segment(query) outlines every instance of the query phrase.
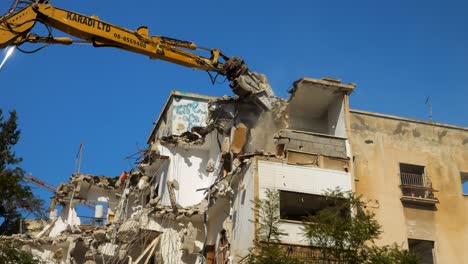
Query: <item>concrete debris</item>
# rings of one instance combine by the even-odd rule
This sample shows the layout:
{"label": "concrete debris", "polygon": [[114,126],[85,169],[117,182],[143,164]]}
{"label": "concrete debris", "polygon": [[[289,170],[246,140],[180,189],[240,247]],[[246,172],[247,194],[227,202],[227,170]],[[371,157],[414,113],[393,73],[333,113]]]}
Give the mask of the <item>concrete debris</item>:
{"label": "concrete debris", "polygon": [[132,240],[138,233],[139,222],[135,220],[131,219],[121,224],[119,230],[118,228],[117,239],[120,241],[126,243]]}
{"label": "concrete debris", "polygon": [[44,220],[38,220],[28,219],[24,219],[22,222],[22,227],[26,228],[25,229],[24,233],[32,237],[35,237],[41,233],[41,231],[49,224]]}
{"label": "concrete debris", "polygon": [[[29,252],[50,263],[138,263],[198,263],[204,259],[209,263],[235,263],[249,252],[252,242],[238,237],[240,231],[247,239],[256,235],[249,229],[241,230],[253,222],[252,201],[254,197],[253,181],[258,160],[281,162],[286,164],[307,165],[318,167],[328,165],[348,169],[348,156],[345,142],[341,139],[346,136],[342,123],[342,97],[346,95],[349,87],[334,80],[303,79],[295,83],[290,100],[275,98],[264,75],[253,74],[236,79],[242,87],[249,87],[251,82],[262,89],[258,91],[239,91],[240,97],[213,97],[180,92],[172,92],[148,138],[148,146],[135,169],[115,177],[98,176],[87,174],[72,174],[68,183],[60,185],[56,191],[50,212],[61,206],[61,213],[55,212],[56,218],[48,223],[29,223],[28,235],[10,237],[21,242]],[[84,216],[80,202],[95,211],[89,216]],[[323,86],[339,86],[335,89],[323,90]],[[315,85],[319,85],[320,89],[309,89]],[[321,156],[332,156],[338,159],[325,158]],[[316,98],[325,93],[325,99]]]}
{"label": "concrete debris", "polygon": [[116,184],[119,179],[119,177],[109,178],[111,177],[102,176],[98,176],[87,174],[75,174],[70,177],[70,183],[78,183],[87,182],[92,185],[106,189],[116,189]]}
{"label": "concrete debris", "polygon": [[176,197],[175,190],[178,190],[178,185],[171,181],[167,181],[167,186],[169,193],[171,205],[174,212],[177,213],[178,208],[177,207]]}
{"label": "concrete debris", "polygon": [[248,128],[242,123],[240,123],[235,127],[233,128],[231,150],[234,155],[236,155],[240,154],[243,148],[246,143],[247,139]]}
{"label": "concrete debris", "polygon": [[192,223],[189,222],[186,228],[181,231],[181,244],[182,242],[181,249],[185,251],[186,251],[187,254],[193,254],[200,251],[201,249],[196,247],[196,244],[198,229],[194,227]]}

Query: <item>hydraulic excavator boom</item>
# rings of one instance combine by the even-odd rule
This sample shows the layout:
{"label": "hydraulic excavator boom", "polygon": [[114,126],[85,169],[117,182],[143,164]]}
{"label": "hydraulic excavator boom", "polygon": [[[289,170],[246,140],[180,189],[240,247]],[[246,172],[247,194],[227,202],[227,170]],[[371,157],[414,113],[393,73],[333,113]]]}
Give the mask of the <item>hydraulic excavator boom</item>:
{"label": "hydraulic excavator boom", "polygon": [[[19,7],[18,2],[25,3],[24,0],[17,0],[9,12],[0,18],[0,48],[5,48],[9,46],[20,46],[25,43],[37,43],[70,45],[76,42],[86,42],[91,44],[95,47],[113,47],[148,56],[152,59],[159,59],[187,67],[206,71],[226,76],[234,93],[244,100],[251,101],[266,110],[271,109],[274,99],[274,95],[265,76],[257,73],[251,72],[243,60],[237,57],[227,57],[218,49],[212,49],[200,48],[193,42],[181,40],[160,36],[150,36],[147,26],[141,26],[135,31],[120,27],[101,20],[96,16],[87,16],[74,12],[54,7],[47,1],[26,1],[26,5]],[[31,32],[37,23],[43,23],[49,30],[49,36],[39,36]],[[79,39],[78,41],[68,37],[54,37],[50,32],[52,27]],[[195,49],[210,53],[209,57],[196,54]]]}

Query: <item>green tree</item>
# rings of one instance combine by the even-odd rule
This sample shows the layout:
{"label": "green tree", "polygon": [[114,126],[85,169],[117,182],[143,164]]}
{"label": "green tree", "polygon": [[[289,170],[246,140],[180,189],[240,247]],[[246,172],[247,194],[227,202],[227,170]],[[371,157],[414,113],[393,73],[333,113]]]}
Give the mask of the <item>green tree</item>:
{"label": "green tree", "polygon": [[367,248],[366,252],[367,256],[366,255],[367,260],[366,263],[392,264],[415,264],[419,263],[419,259],[416,255],[412,253],[407,250],[402,249],[398,245],[394,244],[393,245],[380,247],[374,245]]}
{"label": "green tree", "polygon": [[303,230],[312,247],[316,248],[320,251],[322,260],[318,263],[348,263],[346,264],[369,263],[416,264],[418,261],[416,256],[396,245],[380,247],[375,245],[374,241],[379,238],[382,232],[381,226],[377,221],[373,212],[367,209],[367,204],[358,196],[351,192],[343,192],[338,189],[334,190],[328,190],[324,193],[327,203],[327,207],[308,217],[303,222],[304,226]]}
{"label": "green tree", "polygon": [[17,144],[20,137],[20,131],[17,126],[17,115],[15,111],[10,112],[9,119],[4,121],[2,110],[0,108],[0,198],[0,220],[3,220],[0,226],[0,235],[10,235],[18,232],[22,213],[34,214],[37,217],[43,217],[42,201],[34,196],[30,187],[25,184],[24,179],[25,171],[19,167],[19,163],[23,160],[13,151],[13,147]]}
{"label": "green tree", "polygon": [[261,240],[268,243],[275,242],[280,242],[280,237],[286,234],[278,227],[280,216],[279,209],[280,207],[279,192],[268,189],[265,192],[266,199],[258,199],[254,201],[255,209],[254,208],[258,228],[257,232],[260,239]]}
{"label": "green tree", "polygon": [[249,259],[249,264],[264,264],[268,263],[279,264],[292,264],[307,263],[332,264],[418,264],[418,259],[415,255],[395,244],[388,246],[377,246],[374,242],[382,233],[382,228],[375,218],[375,214],[367,209],[368,205],[358,196],[351,192],[344,192],[337,190],[327,190],[324,194],[327,206],[323,209],[305,218],[303,224],[304,235],[309,241],[309,256],[300,259],[290,256],[284,246],[280,244],[282,236],[286,235],[279,227],[280,216],[279,207],[280,209],[279,195],[278,191],[267,190],[265,199],[255,200],[255,209],[258,239]]}
{"label": "green tree", "polygon": [[259,240],[255,242],[255,248],[251,254],[248,263],[251,264],[299,264],[304,263],[297,259],[288,255],[287,251],[279,244],[281,241],[281,236],[286,235],[279,227],[280,214],[279,213],[279,192],[267,189],[265,193],[266,197],[265,199],[258,199],[254,201],[255,208],[254,208],[256,220],[258,226],[257,233]]}

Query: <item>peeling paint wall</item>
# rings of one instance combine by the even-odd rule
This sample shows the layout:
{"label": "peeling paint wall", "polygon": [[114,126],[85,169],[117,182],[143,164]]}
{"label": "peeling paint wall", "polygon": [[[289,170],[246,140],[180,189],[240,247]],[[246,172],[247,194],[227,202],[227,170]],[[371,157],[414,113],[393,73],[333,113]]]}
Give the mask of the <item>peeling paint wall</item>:
{"label": "peeling paint wall", "polygon": [[[383,225],[384,232],[379,243],[386,244],[395,242],[407,244],[407,238],[435,241],[436,263],[464,263],[468,257],[466,246],[468,242],[468,197],[462,195],[460,171],[468,171],[468,129],[433,123],[425,122],[397,117],[359,111],[351,111],[351,144],[355,161],[356,191],[367,199],[378,200],[372,207],[376,213],[378,221]],[[433,207],[403,204],[400,200],[402,193],[400,189],[399,163],[406,163],[425,166],[427,175],[431,178],[433,188],[439,191],[434,193],[440,202]]]}

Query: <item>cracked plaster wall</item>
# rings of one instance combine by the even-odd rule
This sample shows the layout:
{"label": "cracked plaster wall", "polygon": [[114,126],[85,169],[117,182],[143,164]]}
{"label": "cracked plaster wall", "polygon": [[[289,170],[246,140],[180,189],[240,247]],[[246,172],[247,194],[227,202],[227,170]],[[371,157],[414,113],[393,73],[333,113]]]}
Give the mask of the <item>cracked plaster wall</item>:
{"label": "cracked plaster wall", "polygon": [[[468,129],[449,126],[360,111],[351,111],[351,136],[350,141],[355,156],[356,180],[356,191],[367,199],[378,200],[379,204],[373,207],[379,223],[383,225],[383,234],[379,244],[402,243],[407,247],[407,239],[411,238],[435,241],[436,259],[438,263],[463,263],[468,257],[466,246],[468,242],[468,197],[462,195],[460,171],[468,171],[468,144],[464,143],[468,137]],[[433,188],[439,191],[434,193],[440,202],[433,208],[425,208],[404,206],[400,200],[401,195],[399,173],[399,163],[407,163],[425,166],[427,175],[431,177]]]}

